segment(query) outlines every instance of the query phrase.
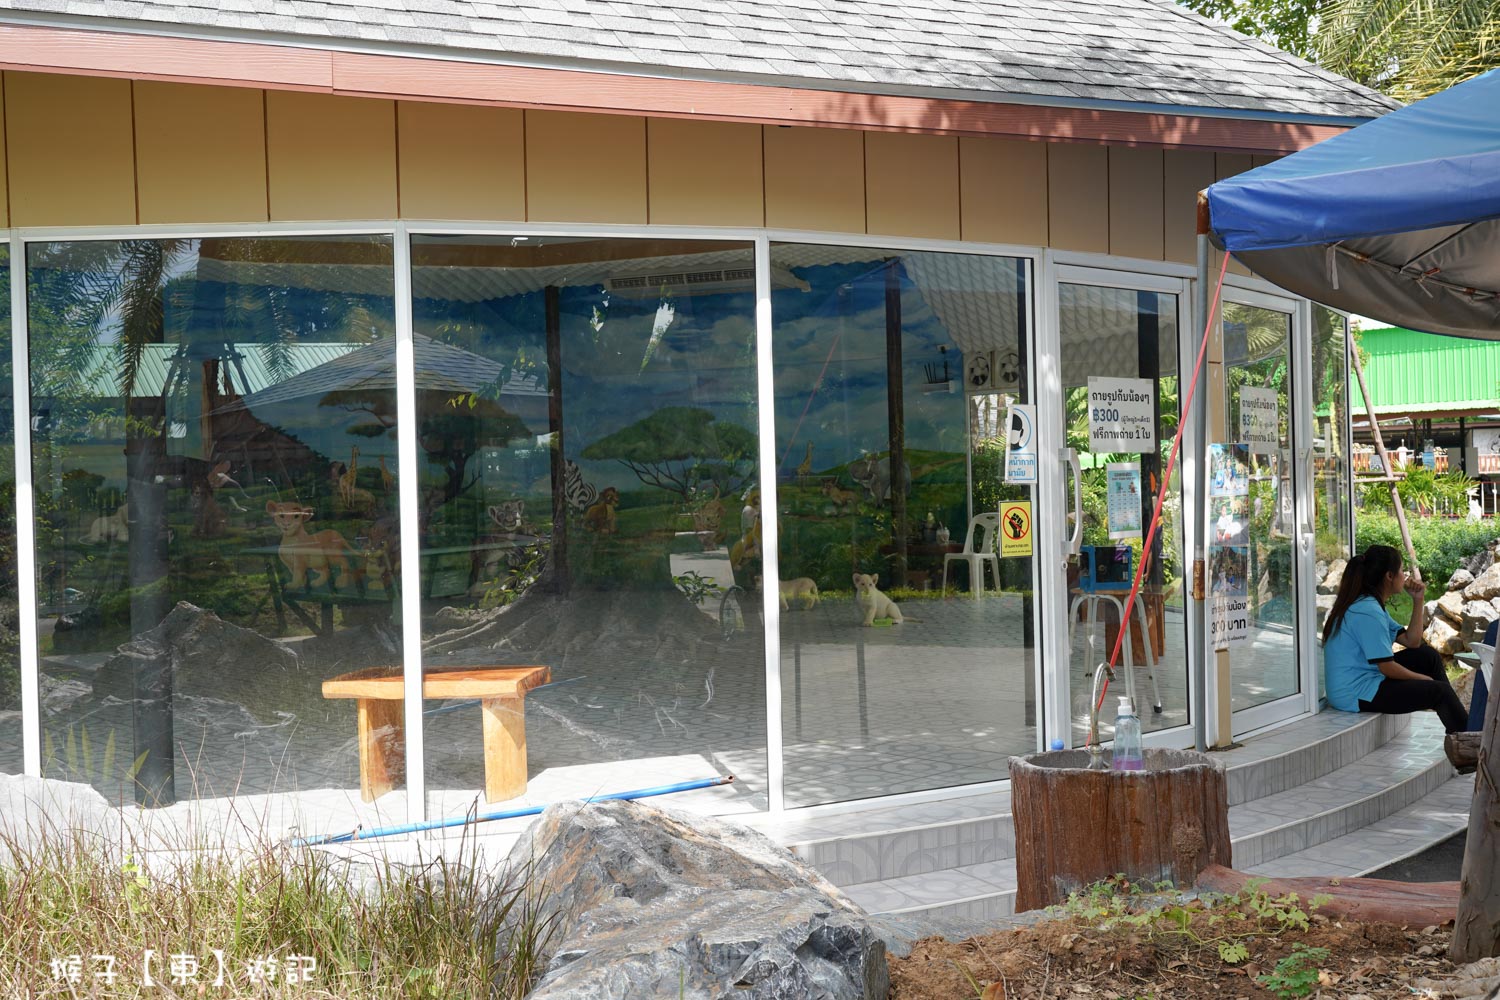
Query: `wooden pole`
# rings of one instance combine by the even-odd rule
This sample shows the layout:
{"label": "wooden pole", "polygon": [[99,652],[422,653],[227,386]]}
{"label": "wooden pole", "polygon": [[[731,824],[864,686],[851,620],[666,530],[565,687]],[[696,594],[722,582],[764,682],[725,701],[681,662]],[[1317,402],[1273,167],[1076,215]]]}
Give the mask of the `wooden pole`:
{"label": "wooden pole", "polygon": [[1449,955],[1454,962],[1467,963],[1500,954],[1500,832],[1500,751],[1495,738],[1500,696],[1492,690],[1487,702],[1461,875],[1459,904]]}
{"label": "wooden pole", "polygon": [[[1358,349],[1356,344],[1354,349],[1350,351],[1350,357],[1366,407],[1369,422],[1375,447],[1386,477],[1394,477],[1394,471],[1384,444],[1372,398],[1368,390]],[[1405,548],[1416,576],[1421,580],[1421,569],[1418,563],[1398,488],[1398,478],[1389,478],[1389,487],[1394,511]]]}

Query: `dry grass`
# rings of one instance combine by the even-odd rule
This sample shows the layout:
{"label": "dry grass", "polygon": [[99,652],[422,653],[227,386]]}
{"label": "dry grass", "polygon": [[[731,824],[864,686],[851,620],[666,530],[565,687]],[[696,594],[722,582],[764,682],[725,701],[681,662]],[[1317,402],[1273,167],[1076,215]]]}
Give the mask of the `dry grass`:
{"label": "dry grass", "polygon": [[[412,865],[381,862],[355,864],[319,849],[261,841],[248,848],[207,849],[203,844],[146,852],[94,844],[55,832],[31,844],[1,843],[0,872],[0,997],[127,997],[294,996],[301,998],[521,998],[540,975],[539,956],[553,927],[539,912],[541,890],[522,875],[503,884],[478,876],[477,853],[467,841],[458,858]],[[192,977],[185,958],[172,965],[176,955],[192,955],[199,967]],[[69,982],[69,957],[78,955],[77,980]],[[113,982],[101,975],[111,967],[97,956],[113,956]],[[152,983],[145,983],[148,952]]]}

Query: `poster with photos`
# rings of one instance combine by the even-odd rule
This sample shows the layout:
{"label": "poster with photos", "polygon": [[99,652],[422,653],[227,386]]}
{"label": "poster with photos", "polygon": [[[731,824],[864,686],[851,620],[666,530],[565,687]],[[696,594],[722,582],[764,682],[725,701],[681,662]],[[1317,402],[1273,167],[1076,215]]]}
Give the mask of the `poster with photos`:
{"label": "poster with photos", "polygon": [[1216,546],[1239,546],[1248,544],[1248,496],[1217,496],[1211,498],[1209,516],[1211,537],[1210,544]]}
{"label": "poster with photos", "polygon": [[1248,446],[1241,443],[1209,444],[1210,497],[1248,496],[1250,471]]}

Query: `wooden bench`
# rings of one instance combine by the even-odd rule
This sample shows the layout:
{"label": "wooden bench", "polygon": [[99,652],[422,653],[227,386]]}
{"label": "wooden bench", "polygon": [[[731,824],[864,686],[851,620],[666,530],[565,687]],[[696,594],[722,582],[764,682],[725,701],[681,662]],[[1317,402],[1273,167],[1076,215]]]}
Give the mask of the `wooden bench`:
{"label": "wooden bench", "polygon": [[[530,690],[550,681],[550,669],[545,666],[515,666],[507,667],[466,667],[423,674],[423,699],[479,698],[482,712],[486,802],[508,800],[524,794],[527,784],[527,761],[523,696]],[[401,671],[383,667],[353,672],[322,682],[324,698],[357,698],[359,756],[362,800],[369,802],[389,791],[404,778],[404,679]]]}

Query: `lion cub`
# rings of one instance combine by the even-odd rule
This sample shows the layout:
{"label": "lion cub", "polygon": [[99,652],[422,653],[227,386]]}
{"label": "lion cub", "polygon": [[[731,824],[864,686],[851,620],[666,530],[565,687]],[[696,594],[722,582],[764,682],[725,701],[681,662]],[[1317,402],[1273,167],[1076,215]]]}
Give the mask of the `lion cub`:
{"label": "lion cub", "polygon": [[869,575],[854,573],[853,583],[856,594],[856,604],[863,614],[863,626],[872,626],[876,618],[890,618],[893,624],[901,624],[903,620],[900,608],[877,588],[878,574]]}
{"label": "lion cub", "polygon": [[819,592],[815,581],[810,578],[803,577],[779,581],[779,609],[786,612],[794,604],[798,604],[805,610],[812,610],[819,602]]}

